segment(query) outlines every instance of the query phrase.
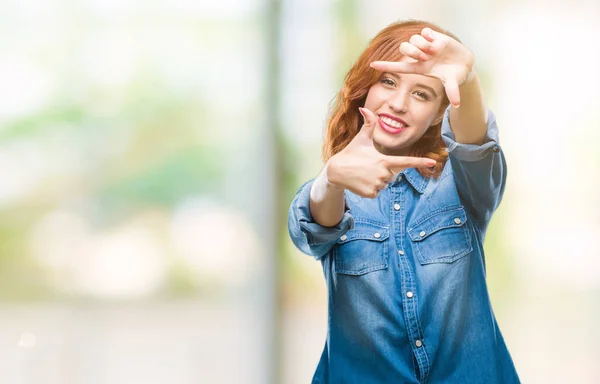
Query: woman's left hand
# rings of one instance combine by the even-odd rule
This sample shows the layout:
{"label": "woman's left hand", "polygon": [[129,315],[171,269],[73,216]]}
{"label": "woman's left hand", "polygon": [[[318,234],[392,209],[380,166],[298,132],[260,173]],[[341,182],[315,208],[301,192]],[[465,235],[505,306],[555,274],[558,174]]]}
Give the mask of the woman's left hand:
{"label": "woman's left hand", "polygon": [[460,98],[459,85],[466,81],[473,71],[474,55],[461,43],[449,36],[435,31],[429,28],[424,28],[420,34],[413,35],[408,42],[403,42],[399,49],[405,56],[401,61],[397,62],[376,61],[371,63],[371,67],[380,71],[421,74],[426,76],[438,78],[443,84],[450,103],[457,108],[460,104]]}

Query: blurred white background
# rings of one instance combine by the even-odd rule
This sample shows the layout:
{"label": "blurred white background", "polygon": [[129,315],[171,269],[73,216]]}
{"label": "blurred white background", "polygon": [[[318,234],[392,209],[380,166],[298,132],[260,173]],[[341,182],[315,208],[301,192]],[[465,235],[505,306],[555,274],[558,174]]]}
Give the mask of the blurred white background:
{"label": "blurred white background", "polygon": [[329,104],[354,60],[378,31],[397,19],[414,18],[433,21],[458,35],[475,54],[489,107],[496,113],[510,174],[504,201],[492,221],[486,244],[488,281],[497,318],[523,383],[600,383],[600,173],[600,76],[596,68],[600,67],[600,3],[596,1],[475,1],[257,0],[196,1],[4,0],[0,5],[0,359],[0,382],[13,384],[222,383],[309,383],[325,343],[327,298],[320,264],[295,250],[285,228],[287,208],[298,186],[321,170],[320,147]]}

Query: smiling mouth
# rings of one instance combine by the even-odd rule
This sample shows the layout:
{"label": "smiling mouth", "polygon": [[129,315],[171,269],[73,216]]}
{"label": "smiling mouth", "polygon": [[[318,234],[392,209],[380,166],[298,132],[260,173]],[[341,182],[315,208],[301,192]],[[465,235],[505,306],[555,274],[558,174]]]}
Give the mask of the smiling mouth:
{"label": "smiling mouth", "polygon": [[390,134],[398,134],[404,130],[408,126],[405,122],[400,119],[396,118],[391,118],[393,117],[387,115],[381,114],[379,117],[378,122],[381,128],[386,132]]}
{"label": "smiling mouth", "polygon": [[380,119],[386,124],[394,128],[399,129],[406,127],[406,124],[404,124],[389,117],[385,116],[381,116]]}

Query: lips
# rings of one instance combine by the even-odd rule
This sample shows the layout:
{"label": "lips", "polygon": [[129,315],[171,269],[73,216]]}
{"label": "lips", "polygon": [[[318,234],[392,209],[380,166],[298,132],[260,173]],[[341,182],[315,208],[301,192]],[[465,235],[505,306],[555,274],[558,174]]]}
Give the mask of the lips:
{"label": "lips", "polygon": [[407,126],[406,122],[399,118],[388,114],[383,113],[379,115],[378,122],[381,128],[386,132],[392,134],[398,134],[405,130]]}

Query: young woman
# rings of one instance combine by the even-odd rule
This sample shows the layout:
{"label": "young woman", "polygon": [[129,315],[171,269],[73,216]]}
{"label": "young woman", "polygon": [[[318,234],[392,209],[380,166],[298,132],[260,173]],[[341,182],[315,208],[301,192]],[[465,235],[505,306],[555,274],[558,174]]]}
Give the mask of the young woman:
{"label": "young woman", "polygon": [[487,226],[502,197],[506,179],[506,163],[498,141],[498,131],[494,116],[485,106],[472,54],[453,35],[428,22],[406,21],[389,25],[374,38],[347,75],[329,119],[323,151],[325,166],[317,177],[300,188],[289,210],[289,231],[294,244],[303,252],[321,261],[328,289],[328,333],[324,349],[312,383],[503,383],[519,383],[518,376],[493,314],[486,285],[483,243]]}

